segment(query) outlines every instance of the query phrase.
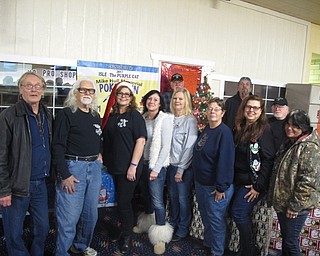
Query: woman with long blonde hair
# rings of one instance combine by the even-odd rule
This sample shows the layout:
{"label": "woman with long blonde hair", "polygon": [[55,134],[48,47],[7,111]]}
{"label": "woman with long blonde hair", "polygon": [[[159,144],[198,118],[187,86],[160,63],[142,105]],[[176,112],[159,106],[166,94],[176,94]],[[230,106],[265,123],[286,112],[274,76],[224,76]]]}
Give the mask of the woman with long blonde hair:
{"label": "woman with long blonde hair", "polygon": [[170,155],[170,164],[168,168],[169,187],[170,207],[169,223],[174,227],[176,231],[171,241],[178,241],[184,238],[188,235],[192,215],[191,208],[191,192],[193,181],[193,172],[191,167],[193,147],[197,139],[198,129],[196,118],[192,115],[192,106],[190,94],[186,88],[177,88],[177,90],[173,93],[170,106],[171,111],[174,115],[173,130],[172,141]]}

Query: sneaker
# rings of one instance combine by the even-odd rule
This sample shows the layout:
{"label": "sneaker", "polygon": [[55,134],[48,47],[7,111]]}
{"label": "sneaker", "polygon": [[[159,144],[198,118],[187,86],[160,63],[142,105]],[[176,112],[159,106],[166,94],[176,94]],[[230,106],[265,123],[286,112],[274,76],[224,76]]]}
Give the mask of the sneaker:
{"label": "sneaker", "polygon": [[97,251],[90,247],[88,247],[83,251],[83,255],[86,256],[96,256],[97,255]]}
{"label": "sneaker", "polygon": [[73,246],[75,245],[72,245],[69,250],[71,252],[74,254],[79,254],[82,252]]}
{"label": "sneaker", "polygon": [[129,253],[129,252],[131,249],[131,237],[129,236],[123,236],[120,238],[120,242],[119,244],[120,252],[123,254]]}
{"label": "sneaker", "polygon": [[97,255],[97,251],[92,248],[89,247],[82,251],[81,251],[74,247],[74,245],[72,245],[69,250],[71,250],[69,251],[75,254],[80,254],[80,253],[85,256],[95,256]]}
{"label": "sneaker", "polygon": [[183,239],[183,238],[179,236],[174,234],[172,238],[173,243],[174,242],[177,242]]}

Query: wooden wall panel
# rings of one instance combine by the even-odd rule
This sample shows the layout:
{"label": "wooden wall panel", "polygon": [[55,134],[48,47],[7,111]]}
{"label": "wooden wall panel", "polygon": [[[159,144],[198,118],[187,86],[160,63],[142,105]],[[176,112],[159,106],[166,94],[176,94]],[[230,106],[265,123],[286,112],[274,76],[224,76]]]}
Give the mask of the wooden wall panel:
{"label": "wooden wall panel", "polygon": [[228,2],[216,0],[104,0],[0,0],[0,50],[1,54],[22,55],[55,58],[78,59],[152,66],[150,53],[202,60],[212,61],[216,64],[214,68],[217,74],[229,76],[240,76],[244,75],[260,80],[280,82],[302,82],[305,65],[306,48],[310,23],[235,0]]}

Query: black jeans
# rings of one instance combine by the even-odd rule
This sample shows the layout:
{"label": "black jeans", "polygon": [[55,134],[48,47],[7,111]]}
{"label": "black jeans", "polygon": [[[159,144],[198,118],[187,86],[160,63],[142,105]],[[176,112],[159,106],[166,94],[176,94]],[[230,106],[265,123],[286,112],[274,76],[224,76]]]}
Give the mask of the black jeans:
{"label": "black jeans", "polygon": [[149,186],[149,179],[150,175],[149,168],[149,163],[150,162],[146,161],[145,162],[143,165],[142,172],[138,185],[138,187],[140,191],[140,195],[143,202],[143,209],[144,213],[148,214],[152,214],[154,211],[154,210],[152,206],[150,191]]}
{"label": "black jeans", "polygon": [[113,175],[115,185],[116,195],[117,208],[120,224],[121,222],[121,231],[123,236],[127,236],[131,235],[132,229],[134,225],[134,213],[132,203],[132,201],[135,189],[140,179],[141,174],[141,170],[137,170],[136,175],[136,181],[129,181],[126,174],[120,175]]}

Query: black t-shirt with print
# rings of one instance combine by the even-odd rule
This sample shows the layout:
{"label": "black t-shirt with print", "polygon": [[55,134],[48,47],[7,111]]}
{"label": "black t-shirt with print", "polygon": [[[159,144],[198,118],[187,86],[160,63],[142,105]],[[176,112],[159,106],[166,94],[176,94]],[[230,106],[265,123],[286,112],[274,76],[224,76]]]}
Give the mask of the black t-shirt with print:
{"label": "black t-shirt with print", "polygon": [[68,107],[61,110],[58,114],[54,123],[52,150],[53,162],[57,171],[64,180],[70,176],[65,158],[65,155],[82,156],[87,156],[98,155],[101,151],[101,134],[102,132],[100,127],[101,121],[99,114],[96,111],[95,114],[84,112],[78,109],[74,112]]}
{"label": "black t-shirt with print", "polygon": [[[118,175],[121,174],[126,174],[131,162],[131,160],[135,145],[137,139],[141,137],[147,138],[147,132],[145,122],[141,114],[137,110],[133,110],[122,114],[111,114],[106,125],[103,130],[103,157],[104,163],[107,167],[108,171],[112,174]],[[139,166],[140,167],[142,162],[142,158],[141,158]]]}

